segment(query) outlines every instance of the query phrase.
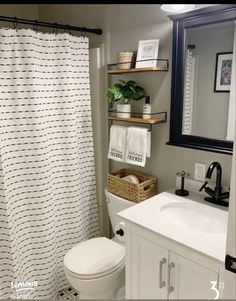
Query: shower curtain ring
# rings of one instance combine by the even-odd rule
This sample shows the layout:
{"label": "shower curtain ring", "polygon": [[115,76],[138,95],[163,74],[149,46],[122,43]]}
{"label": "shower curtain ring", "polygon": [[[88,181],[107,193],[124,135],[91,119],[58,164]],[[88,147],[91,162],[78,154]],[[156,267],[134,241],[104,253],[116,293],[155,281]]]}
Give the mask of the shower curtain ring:
{"label": "shower curtain ring", "polygon": [[14,28],[14,30],[17,30],[17,17],[14,17],[14,21],[15,20],[13,24]]}
{"label": "shower curtain ring", "polygon": [[83,27],[81,33],[82,37],[85,38],[86,34],[86,27]]}
{"label": "shower curtain ring", "polygon": [[71,34],[69,29],[70,27],[68,23],[66,26],[66,31],[65,29],[66,33]]}
{"label": "shower curtain ring", "polygon": [[55,23],[54,24],[55,27],[53,28],[53,32],[56,36],[57,32],[57,28],[58,30],[57,25],[59,24]]}
{"label": "shower curtain ring", "polygon": [[34,25],[33,23],[33,28],[36,33],[38,32],[38,21],[37,20],[33,21],[36,23]]}

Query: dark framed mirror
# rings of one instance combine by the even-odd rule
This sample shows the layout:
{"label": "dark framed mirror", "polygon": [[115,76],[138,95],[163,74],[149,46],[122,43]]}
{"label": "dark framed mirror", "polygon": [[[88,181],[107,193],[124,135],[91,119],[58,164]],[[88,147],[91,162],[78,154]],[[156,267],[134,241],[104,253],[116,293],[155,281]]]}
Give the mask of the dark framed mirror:
{"label": "dark framed mirror", "polygon": [[231,77],[233,70],[233,62],[236,56],[235,52],[236,26],[236,4],[232,5],[217,5],[181,14],[168,16],[173,22],[173,39],[172,70],[171,98],[170,129],[168,145],[172,145],[209,151],[228,154],[232,154],[233,148],[235,116],[235,77],[234,80],[234,88],[232,90]]}

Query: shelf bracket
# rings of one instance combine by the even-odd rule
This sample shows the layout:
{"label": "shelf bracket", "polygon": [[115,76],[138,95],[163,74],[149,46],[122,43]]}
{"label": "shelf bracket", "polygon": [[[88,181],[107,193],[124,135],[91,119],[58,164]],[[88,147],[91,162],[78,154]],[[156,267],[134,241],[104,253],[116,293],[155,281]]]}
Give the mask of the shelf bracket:
{"label": "shelf bracket", "polygon": [[[109,122],[109,126],[110,128],[113,124],[114,120],[110,119],[108,120]],[[152,124],[151,123],[147,125],[150,127],[148,129],[148,131],[152,132]],[[148,124],[144,124],[146,125]]]}
{"label": "shelf bracket", "polygon": [[[141,113],[133,113],[135,112],[131,113],[134,114],[129,118],[122,118],[115,116],[110,116],[108,115],[109,124],[110,126],[115,122],[113,121],[120,122],[128,122],[132,124],[133,123],[137,125],[142,125],[143,127],[146,126],[151,133],[152,130],[152,126],[157,124],[164,123],[167,121],[167,112],[162,112],[152,113],[151,116],[156,116],[149,119],[144,119],[139,117],[135,117],[138,115],[139,116],[143,114]],[[158,114],[158,116],[162,115],[162,117],[156,117]],[[119,113],[120,112],[115,112],[117,113]],[[112,111],[113,112],[114,114],[114,111]]]}

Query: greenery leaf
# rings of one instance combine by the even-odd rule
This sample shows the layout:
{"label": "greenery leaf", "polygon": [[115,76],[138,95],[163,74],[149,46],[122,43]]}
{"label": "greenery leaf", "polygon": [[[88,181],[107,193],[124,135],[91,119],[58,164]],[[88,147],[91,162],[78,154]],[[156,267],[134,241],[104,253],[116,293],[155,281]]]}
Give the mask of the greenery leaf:
{"label": "greenery leaf", "polygon": [[137,100],[139,100],[143,98],[147,95],[147,93],[144,88],[143,88],[134,81],[131,80],[127,82],[121,79],[116,83],[113,86],[107,90],[107,96],[111,109],[114,104],[114,103],[118,101],[121,103],[127,104],[131,102],[132,99]]}
{"label": "greenery leaf", "polygon": [[123,87],[126,83],[126,81],[121,79],[119,79],[119,81],[122,85]]}
{"label": "greenery leaf", "polygon": [[133,96],[134,101],[135,100],[139,100],[143,98],[147,95],[146,91],[140,86],[136,86],[135,88],[135,92]]}
{"label": "greenery leaf", "polygon": [[129,81],[125,84],[129,87],[134,87],[136,83],[135,81]]}

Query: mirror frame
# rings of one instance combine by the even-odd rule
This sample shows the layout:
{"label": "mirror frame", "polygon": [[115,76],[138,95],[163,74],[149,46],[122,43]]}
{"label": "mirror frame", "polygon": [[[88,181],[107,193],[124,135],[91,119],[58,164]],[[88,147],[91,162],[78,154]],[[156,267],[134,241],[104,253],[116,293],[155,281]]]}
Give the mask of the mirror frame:
{"label": "mirror frame", "polygon": [[171,98],[170,123],[169,140],[166,144],[171,145],[196,149],[227,154],[232,154],[233,150],[233,141],[220,140],[198,136],[188,135],[182,134],[183,106],[184,84],[185,45],[186,37],[186,29],[188,28],[211,24],[234,20],[236,19],[236,4],[232,5],[218,5],[204,8],[189,12],[176,15],[172,15],[168,16],[173,22],[172,71]]}

